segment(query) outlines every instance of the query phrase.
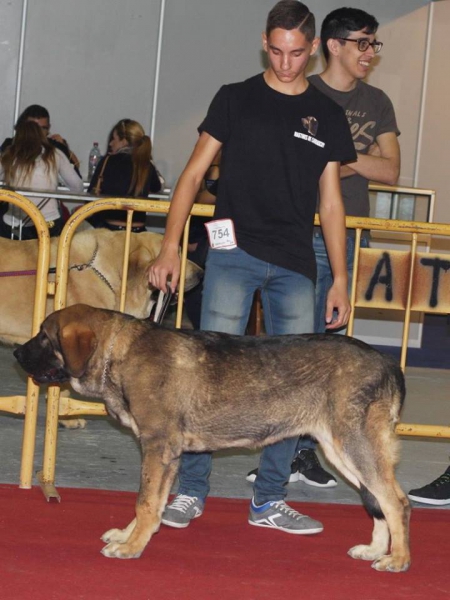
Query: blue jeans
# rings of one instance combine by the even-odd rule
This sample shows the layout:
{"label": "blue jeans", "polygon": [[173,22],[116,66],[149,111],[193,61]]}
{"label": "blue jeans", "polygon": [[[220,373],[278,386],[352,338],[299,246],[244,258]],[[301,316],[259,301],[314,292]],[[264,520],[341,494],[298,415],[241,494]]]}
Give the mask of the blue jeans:
{"label": "blue jeans", "polygon": [[[314,330],[317,334],[326,332],[325,324],[326,302],[328,292],[332,285],[333,281],[333,277],[324,239],[321,233],[315,232],[313,238],[313,247],[315,252],[317,267],[317,277],[315,297],[315,307]],[[350,296],[353,276],[353,267],[355,251],[355,238],[352,236],[347,236],[347,261],[348,283],[348,292]],[[304,449],[315,449],[317,444],[310,436],[301,436],[297,448],[297,453]],[[368,239],[361,237],[361,247],[366,248],[369,246]]]}
{"label": "blue jeans", "polygon": [[[257,259],[238,248],[230,250],[209,250],[204,281],[201,321],[201,329],[243,335],[248,321],[255,291],[260,289],[266,332],[270,335],[307,333],[313,331],[314,319],[314,285],[311,280],[300,274]],[[297,438],[291,438],[266,447],[262,452],[259,470],[254,489],[255,501],[259,504],[272,500],[282,500],[286,494],[285,485],[289,478],[291,462],[295,452]],[[211,453],[186,453],[182,456],[179,474],[179,493],[198,497],[204,500],[209,492],[209,478],[212,460]]]}
{"label": "blue jeans", "polygon": [[[321,233],[315,232],[313,238],[313,245],[315,253],[317,266],[316,298],[315,303],[315,333],[321,333],[325,332],[325,325],[326,301],[328,292],[332,285],[333,281],[332,272],[327,253],[324,239]],[[348,283],[348,292],[350,296],[353,276],[353,266],[355,251],[355,238],[347,235],[347,261]],[[369,245],[369,239],[361,237],[361,247],[366,249]]]}

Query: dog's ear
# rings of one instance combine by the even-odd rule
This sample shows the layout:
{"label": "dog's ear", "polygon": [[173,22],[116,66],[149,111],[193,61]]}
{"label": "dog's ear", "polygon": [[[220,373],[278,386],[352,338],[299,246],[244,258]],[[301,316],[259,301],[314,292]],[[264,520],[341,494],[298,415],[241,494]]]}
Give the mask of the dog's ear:
{"label": "dog's ear", "polygon": [[129,280],[133,281],[142,278],[148,278],[147,272],[150,264],[154,261],[156,257],[155,253],[151,252],[146,246],[141,245],[131,252],[129,257],[128,276]]}
{"label": "dog's ear", "polygon": [[78,378],[82,376],[85,372],[89,361],[97,345],[97,339],[93,330],[84,324],[76,322],[71,322],[63,327],[60,332],[60,343],[65,362],[66,367],[71,376]]}

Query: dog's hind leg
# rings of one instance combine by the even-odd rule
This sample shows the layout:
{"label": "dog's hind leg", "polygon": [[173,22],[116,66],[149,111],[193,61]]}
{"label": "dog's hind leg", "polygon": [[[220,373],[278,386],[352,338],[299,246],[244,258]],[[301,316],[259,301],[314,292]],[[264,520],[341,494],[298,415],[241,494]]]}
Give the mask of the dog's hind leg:
{"label": "dog's hind leg", "polygon": [[391,539],[391,554],[378,558],[371,566],[378,571],[386,571],[395,572],[406,571],[410,565],[409,534],[409,530],[410,506],[407,498],[395,479],[393,472],[391,477],[384,484],[382,489],[376,495],[380,506],[385,516]]}
{"label": "dog's hind leg", "polygon": [[367,511],[373,518],[374,524],[371,543],[368,545],[362,544],[352,547],[348,552],[349,556],[355,559],[374,561],[386,555],[389,549],[389,544],[390,538],[388,526],[380,507],[374,496],[369,492],[365,486],[362,486],[360,491],[363,502]]}
{"label": "dog's hind leg", "polygon": [[[354,433],[350,440],[328,443],[326,439],[320,440],[328,460],[346,477],[359,488],[363,502],[368,512],[375,519],[371,543],[367,545],[359,545],[349,549],[349,555],[354,558],[375,561],[372,566],[377,570],[397,572],[407,570],[410,564],[409,541],[409,514],[410,510],[408,500],[395,479],[394,468],[394,459],[397,445],[393,433],[371,441],[365,433],[355,437]],[[391,554],[387,555],[390,539],[391,541]]]}
{"label": "dog's hind leg", "polygon": [[141,485],[136,505],[136,518],[123,530],[112,530],[103,536],[104,541],[110,541],[101,551],[105,556],[115,558],[138,558],[141,554],[154,533],[159,530],[162,515],[178,466],[178,460],[173,457],[173,453],[169,448],[155,445],[150,442],[144,442],[141,438],[142,456]]}
{"label": "dog's hind leg", "polygon": [[337,468],[345,478],[359,489],[362,498],[367,511],[374,519],[374,525],[371,544],[367,545],[361,544],[350,549],[348,553],[352,558],[373,561],[385,555],[389,548],[389,532],[386,521],[378,504],[375,498],[359,480],[360,474],[356,472],[355,466],[349,458],[343,451],[340,443],[332,442],[329,436],[325,436],[321,441],[322,448],[329,462]]}
{"label": "dog's hind leg", "polygon": [[[349,552],[350,556],[366,560],[374,560],[372,565],[375,570],[397,572],[408,570],[410,563],[409,540],[409,519],[410,509],[408,500],[395,479],[394,466],[394,460],[396,444],[393,438],[391,443],[384,438],[385,445],[381,447],[377,444],[373,444],[366,437],[356,442],[357,451],[352,457],[360,477],[360,489],[363,502],[368,512],[374,519],[374,526],[372,540],[370,544],[366,546],[362,545],[353,547]],[[389,538],[391,543],[390,554],[386,554],[389,550]]]}

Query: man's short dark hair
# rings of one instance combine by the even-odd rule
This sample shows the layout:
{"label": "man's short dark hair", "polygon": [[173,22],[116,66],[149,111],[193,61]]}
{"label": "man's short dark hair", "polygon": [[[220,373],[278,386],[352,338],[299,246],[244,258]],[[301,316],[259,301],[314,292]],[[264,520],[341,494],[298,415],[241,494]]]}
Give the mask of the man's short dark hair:
{"label": "man's short dark hair", "polygon": [[352,32],[363,30],[367,35],[375,34],[378,28],[379,24],[375,17],[362,10],[354,8],[343,7],[330,12],[325,18],[322,24],[321,31],[321,40],[322,50],[327,61],[329,58],[329,52],[327,44],[329,39],[346,38]]}
{"label": "man's short dark hair", "polygon": [[36,104],[37,105],[31,105],[26,108],[21,114],[18,118],[17,122],[15,127],[25,122],[29,119],[41,119],[45,118],[48,119],[50,118],[48,110],[44,107]]}
{"label": "man's short dark hair", "polygon": [[270,11],[267,19],[266,28],[266,34],[268,38],[273,29],[279,28],[287,30],[297,29],[304,34],[308,42],[312,42],[315,36],[315,18],[306,5],[296,0],[281,0]]}

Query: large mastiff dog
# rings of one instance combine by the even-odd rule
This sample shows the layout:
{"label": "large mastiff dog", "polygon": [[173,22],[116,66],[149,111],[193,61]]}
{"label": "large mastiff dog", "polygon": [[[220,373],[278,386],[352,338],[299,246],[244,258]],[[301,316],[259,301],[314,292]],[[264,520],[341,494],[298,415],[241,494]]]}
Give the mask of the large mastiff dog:
{"label": "large mastiff dog", "polygon": [[[74,235],[71,245],[67,300],[66,304],[83,303],[114,310],[119,310],[123,256],[125,243],[125,232],[114,232],[104,229],[92,229]],[[23,343],[30,337],[34,302],[35,278],[34,272],[37,262],[38,240],[16,241],[0,238],[0,274],[1,282],[0,305],[0,341],[4,343]],[[131,233],[130,254],[125,312],[140,318],[147,318],[155,301],[155,291],[148,283],[148,269],[160,252],[162,237],[159,233]],[[186,289],[192,288],[200,281],[201,270],[192,263],[188,263]],[[59,238],[51,238],[51,265],[56,265],[56,254]],[[48,297],[47,314],[53,309],[53,298]]]}
{"label": "large mastiff dog", "polygon": [[408,536],[409,505],[393,474],[397,445],[394,429],[405,393],[403,373],[394,361],[357,340],[338,335],[306,335],[263,337],[241,337],[215,333],[172,330],[111,311],[76,305],[52,314],[45,320],[39,334],[14,352],[24,370],[40,383],[69,382],[75,390],[88,396],[103,398],[110,414],[132,430],[139,440],[142,451],[141,485],[136,507],[136,517],[125,530],[112,529],[104,534],[103,539],[107,544],[102,551],[106,557],[138,558],[160,525],[162,513],[183,451],[199,452],[239,446],[256,447],[274,443],[284,438],[309,433],[319,440],[329,460],[360,492],[366,508],[375,520],[371,544],[354,546],[348,553],[354,558],[373,561],[373,568],[382,571],[405,571],[410,563]]}

